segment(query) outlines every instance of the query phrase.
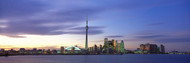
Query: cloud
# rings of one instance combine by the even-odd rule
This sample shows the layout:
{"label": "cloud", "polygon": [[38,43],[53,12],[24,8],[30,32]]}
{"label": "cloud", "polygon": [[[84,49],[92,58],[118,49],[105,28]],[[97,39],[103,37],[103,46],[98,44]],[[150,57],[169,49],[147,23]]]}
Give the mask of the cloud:
{"label": "cloud", "polygon": [[160,39],[155,39],[155,41],[162,42],[169,42],[167,43],[176,42],[190,42],[190,32],[188,31],[184,31],[186,32],[181,32],[175,33],[171,35],[168,37]]}
{"label": "cloud", "polygon": [[104,37],[111,38],[120,38],[125,36],[119,35],[113,35],[111,36],[106,36]]}
{"label": "cloud", "polygon": [[[82,22],[85,22],[84,17],[87,15],[91,16],[96,13],[101,11],[99,10],[101,9],[89,8],[72,8],[73,10],[55,9],[53,8],[45,2],[34,0],[28,0],[30,1],[22,0],[17,1],[11,0],[1,0],[0,3],[1,1],[0,9],[2,9],[0,12],[0,19],[1,21],[4,20],[0,24],[8,26],[6,27],[0,27],[0,35],[2,35],[15,38],[25,38],[25,37],[21,35],[27,34],[40,35],[51,35],[70,34],[85,34],[85,25],[83,29],[83,27],[79,27]],[[104,27],[100,27],[94,26],[95,27],[90,27],[89,32],[90,35],[94,35],[103,33],[103,31],[101,29]],[[55,11],[50,11],[50,10],[54,10]],[[6,22],[5,24],[4,22],[5,20]]]}
{"label": "cloud", "polygon": [[30,0],[26,1],[27,0],[18,0],[20,1],[12,0],[0,0],[0,5],[1,3],[0,7],[1,11],[0,10],[1,15],[0,13],[0,18],[10,18],[8,19],[13,18],[14,18],[26,16],[30,16],[36,13],[41,12],[45,10],[47,9],[45,9],[46,5],[47,4],[36,1],[32,0],[34,1]]}
{"label": "cloud", "polygon": [[9,34],[0,34],[2,35],[14,38],[25,38],[27,37],[19,35]]}
{"label": "cloud", "polygon": [[[132,41],[144,40],[145,41],[158,42],[162,43],[162,42],[166,43],[167,41],[167,43],[182,42],[190,42],[190,35],[189,31],[184,31],[186,32],[182,31],[184,32],[180,31],[182,32],[177,32],[167,33],[163,33],[155,32],[149,33],[151,32],[147,33],[146,32],[142,33],[142,31],[140,34],[136,35],[135,36],[132,40],[131,38]],[[129,38],[128,40],[130,40]]]}
{"label": "cloud", "polygon": [[[66,32],[69,34],[86,34],[86,32],[85,27],[76,27],[68,29],[70,32]],[[91,35],[99,34],[103,33],[103,31],[99,29],[105,28],[104,27],[90,26],[89,25],[89,29],[88,34]]]}
{"label": "cloud", "polygon": [[88,41],[91,42],[104,42],[104,40],[95,40],[93,41]]}
{"label": "cloud", "polygon": [[135,37],[145,39],[148,38],[155,38],[166,37],[166,35],[159,34],[161,35],[148,35],[138,36]]}
{"label": "cloud", "polygon": [[163,43],[168,42],[190,42],[190,38],[188,37],[183,38],[177,37],[179,38],[175,37],[177,38],[174,37],[172,38],[164,38],[166,39],[162,38],[164,39],[158,39],[154,41],[161,42],[165,42]]}
{"label": "cloud", "polygon": [[156,23],[146,24],[146,26],[151,26],[162,25],[166,23],[158,22],[160,23]]}
{"label": "cloud", "polygon": [[[85,22],[85,17],[87,14],[90,18],[92,15],[92,17],[100,13],[105,12],[112,10],[117,11],[122,9],[123,10],[130,10],[138,8],[151,8],[157,6],[158,6],[169,3],[164,1],[159,1],[159,4],[157,1],[153,3],[152,2],[144,3],[132,1],[109,1],[109,2],[100,0],[96,1],[77,1],[77,4],[75,1],[59,0],[54,1],[40,0],[21,0],[17,1],[13,0],[0,0],[0,20],[8,21],[5,23],[0,22],[0,25],[4,25],[2,26],[0,26],[0,35],[8,36],[18,38],[16,37],[23,38],[24,33],[25,34],[42,35],[51,35],[70,34],[85,34],[85,28],[78,29],[76,28],[81,26],[81,23]],[[89,33],[90,35],[94,35],[103,33],[102,29],[103,27],[101,28],[91,28],[89,29]],[[106,2],[107,4],[104,3]]]}
{"label": "cloud", "polygon": [[[39,49],[47,49],[45,50],[49,49],[51,50],[55,49],[59,49],[59,47],[54,45],[52,46],[46,46],[36,47]],[[32,49],[32,48],[31,47],[31,49]]]}

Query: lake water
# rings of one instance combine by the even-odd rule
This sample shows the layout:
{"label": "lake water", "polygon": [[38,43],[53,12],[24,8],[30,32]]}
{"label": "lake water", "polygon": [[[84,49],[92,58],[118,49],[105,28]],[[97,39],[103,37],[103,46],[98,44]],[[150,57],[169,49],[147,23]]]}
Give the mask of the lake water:
{"label": "lake water", "polygon": [[29,56],[14,56],[4,57],[0,57],[0,63],[190,63],[190,55],[179,55],[165,54],[161,54],[163,55],[159,54],[145,55],[137,54],[128,54],[124,55],[44,55],[34,56],[36,55],[32,56],[33,55]]}

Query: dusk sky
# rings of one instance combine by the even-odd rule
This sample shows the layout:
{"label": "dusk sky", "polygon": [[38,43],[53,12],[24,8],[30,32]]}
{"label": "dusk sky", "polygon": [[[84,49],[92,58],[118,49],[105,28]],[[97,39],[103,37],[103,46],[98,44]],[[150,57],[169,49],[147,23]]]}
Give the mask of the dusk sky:
{"label": "dusk sky", "polygon": [[165,45],[166,51],[178,50],[179,51],[190,51],[190,0],[92,0],[33,0],[0,0],[0,49],[3,48],[9,49],[11,48],[15,49],[22,48],[36,48],[55,49],[61,46],[72,46],[77,45],[80,47],[84,48],[85,42],[85,18],[88,14],[89,24],[89,46],[98,45],[103,44],[103,40],[107,37],[109,40],[114,39],[119,41],[124,40],[126,50],[134,50],[139,47],[140,44],[150,43],[159,45],[161,44]]}

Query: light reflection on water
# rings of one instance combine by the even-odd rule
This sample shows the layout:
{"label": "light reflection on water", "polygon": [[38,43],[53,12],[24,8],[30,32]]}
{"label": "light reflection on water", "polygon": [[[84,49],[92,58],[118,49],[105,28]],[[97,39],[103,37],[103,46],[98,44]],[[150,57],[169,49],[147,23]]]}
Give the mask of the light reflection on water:
{"label": "light reflection on water", "polygon": [[29,56],[30,55],[24,56],[14,56],[4,57],[0,57],[0,63],[190,63],[190,55],[172,55],[166,54],[160,55],[162,54],[148,55],[132,54],[127,54],[125,55],[42,55],[34,56],[36,55],[32,56],[33,55]]}

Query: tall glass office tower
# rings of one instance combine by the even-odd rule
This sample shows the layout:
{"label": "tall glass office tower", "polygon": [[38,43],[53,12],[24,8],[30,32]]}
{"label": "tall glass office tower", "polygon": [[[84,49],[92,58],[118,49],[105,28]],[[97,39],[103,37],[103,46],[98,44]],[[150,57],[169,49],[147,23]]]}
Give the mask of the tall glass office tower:
{"label": "tall glass office tower", "polygon": [[124,45],[124,41],[122,39],[121,44],[121,52],[124,53],[125,52]]}

